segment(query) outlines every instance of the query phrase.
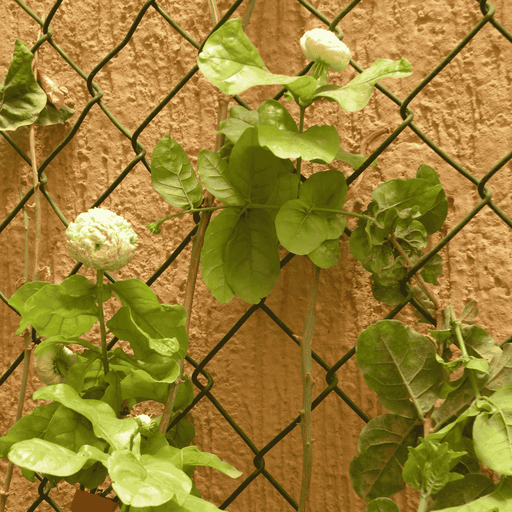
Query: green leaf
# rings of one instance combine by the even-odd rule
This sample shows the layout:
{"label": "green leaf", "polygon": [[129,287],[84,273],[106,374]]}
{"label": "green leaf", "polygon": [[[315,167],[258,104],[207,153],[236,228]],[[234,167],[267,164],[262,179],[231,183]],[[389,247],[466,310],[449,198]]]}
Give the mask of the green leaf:
{"label": "green leaf", "polygon": [[478,358],[483,358],[490,363],[495,358],[499,359],[501,357],[502,351],[495,340],[483,329],[475,325],[463,325],[461,328],[462,335],[469,355]]}
{"label": "green leaf", "polygon": [[213,195],[225,204],[234,205],[245,205],[244,200],[227,180],[228,163],[216,153],[206,150],[201,150],[198,156],[198,173],[206,189]]}
{"label": "green leaf", "polygon": [[464,309],[460,317],[460,321],[466,323],[470,323],[478,314],[479,313],[477,301],[471,300],[464,308]]}
{"label": "green leaf", "polygon": [[75,110],[72,109],[63,104],[58,111],[54,106],[49,103],[47,103],[40,113],[37,122],[38,125],[43,126],[59,124],[63,124],[64,123],[75,114]]}
{"label": "green leaf", "polygon": [[41,388],[35,391],[33,395],[33,399],[52,400],[60,403],[86,417],[92,424],[94,432],[96,436],[106,440],[110,445],[117,449],[121,449],[129,445],[130,437],[137,429],[137,423],[133,418],[117,419],[116,414],[112,408],[107,404],[98,400],[88,399],[82,399],[76,391],[69,385],[62,383]]}
{"label": "green leaf", "polygon": [[421,275],[426,282],[435,285],[439,285],[437,278],[444,275],[442,270],[443,264],[443,258],[438,254],[433,255],[422,268],[421,271]]}
{"label": "green leaf", "polygon": [[[448,508],[442,508],[443,512],[508,512],[510,509],[510,504],[512,500],[512,480],[509,478],[504,478],[493,492],[481,497],[474,501],[470,501],[462,505],[458,505]],[[431,508],[428,510],[442,510],[438,508]],[[455,484],[461,483],[461,486],[464,481],[457,482]]]}
{"label": "green leaf", "polygon": [[285,85],[288,90],[292,95],[295,100],[299,105],[306,106],[310,104],[313,100],[319,84],[317,80],[313,76],[305,75],[297,78],[293,81]]}
{"label": "green leaf", "polygon": [[228,168],[227,179],[244,199],[247,203],[264,204],[272,196],[279,174],[289,173],[289,162],[278,158],[266,149],[260,146],[256,128],[250,128],[245,131],[232,150]]}
{"label": "green leaf", "polygon": [[89,342],[80,338],[76,337],[66,337],[58,335],[56,336],[48,337],[42,342],[37,345],[34,351],[34,355],[38,355],[44,347],[48,345],[53,343],[66,345],[73,344],[77,344],[88,348],[96,353],[101,354],[101,348],[97,346],[93,345]]}
{"label": "green leaf", "polygon": [[339,249],[339,239],[327,239],[318,246],[315,250],[308,254],[308,256],[315,265],[321,268],[329,268],[333,266],[338,262],[340,254]]}
{"label": "green leaf", "polygon": [[196,446],[189,446],[182,449],[179,453],[175,455],[172,461],[177,467],[181,467],[185,470],[194,468],[198,466],[209,467],[216,469],[229,476],[232,478],[237,478],[243,474],[228,463],[222,460],[214,454],[204,452],[200,452]]}
{"label": "green leaf", "polygon": [[368,503],[365,509],[365,512],[399,512],[399,509],[395,502],[388,498],[376,498]]}
{"label": "green leaf", "polygon": [[6,458],[9,451],[13,444],[29,439],[42,437],[48,426],[55,411],[62,406],[58,403],[52,403],[34,407],[32,412],[21,417],[10,429],[6,435],[0,438],[0,458]]}
{"label": "green leaf", "polygon": [[376,391],[383,406],[395,413],[412,418],[425,413],[431,409],[438,397],[443,378],[442,366],[435,360],[436,348],[429,338],[418,333],[395,320],[382,320],[367,328],[359,335],[356,346],[357,363],[369,387]]}
{"label": "green leaf", "polygon": [[63,477],[71,475],[79,471],[86,463],[90,459],[96,460],[104,462],[108,459],[107,455],[93,446],[85,445],[80,447],[78,453],[53,443],[38,438],[22,441],[15,444],[11,449],[8,456],[9,460],[15,465],[46,474]]}
{"label": "green leaf", "polygon": [[463,475],[458,474],[451,471],[466,453],[452,451],[448,443],[437,443],[427,439],[420,439],[420,444],[416,447],[408,447],[409,452],[409,456],[403,468],[403,477],[404,481],[413,487],[420,490],[422,496],[429,496],[437,494],[447,483],[462,479]]}
{"label": "green leaf", "polygon": [[46,94],[36,81],[31,66],[33,55],[26,44],[18,39],[15,44],[13,56],[6,75],[0,87],[0,130],[12,131],[21,126],[30,125],[34,123],[47,102]]}
{"label": "green leaf", "polygon": [[245,212],[240,218],[233,235],[227,243],[224,255],[226,280],[234,292],[244,301],[255,304],[270,293],[280,273],[280,263],[273,219],[263,210],[253,209]]}
{"label": "green leaf", "polygon": [[480,461],[492,470],[504,475],[512,475],[512,386],[508,386],[497,391],[490,397],[481,399],[486,404],[492,406],[490,411],[481,410],[480,414],[476,418],[473,427],[473,436],[475,448],[475,452]]}
{"label": "green leaf", "polygon": [[159,506],[173,499],[181,505],[185,502],[192,488],[192,483],[189,477],[182,471],[176,468],[169,459],[172,453],[172,448],[168,446],[161,449],[155,454],[143,454],[139,461],[133,452],[126,449],[114,451],[109,458],[108,463],[109,474],[112,480],[112,485],[123,504],[139,507]]}
{"label": "green leaf", "polygon": [[292,253],[300,255],[310,254],[316,249],[327,239],[332,237],[334,227],[336,232],[342,227],[336,219],[336,213],[316,211],[313,208],[320,208],[340,210],[344,203],[347,192],[347,187],[344,174],[334,169],[327,171],[316,173],[309,177],[301,186],[299,192],[299,199],[290,200],[282,206],[277,215],[275,221],[277,235],[281,244]]}
{"label": "green leaf", "polygon": [[24,317],[36,330],[39,335],[49,337],[59,335],[67,337],[79,336],[88,331],[97,320],[96,289],[95,285],[81,275],[72,275],[64,280],[60,285],[52,284],[43,287],[25,302],[25,313]]}
{"label": "green leaf", "polygon": [[51,284],[50,282],[34,281],[23,284],[12,296],[7,303],[16,309],[20,313],[21,317],[19,328],[15,332],[16,335],[21,334],[30,325],[30,321],[26,318],[24,318],[26,311],[25,305],[26,301],[44,287]]}
{"label": "green leaf", "polygon": [[481,497],[490,494],[495,490],[496,486],[490,478],[482,474],[475,473],[464,475],[463,479],[448,483],[435,497],[435,499],[428,509],[429,512],[437,510],[442,510],[449,507],[454,507],[468,504]]}
{"label": "green leaf", "polygon": [[491,376],[489,380],[486,384],[486,388],[492,391],[495,391],[499,389],[512,384],[512,344],[508,343],[502,345],[502,353],[500,357],[492,360],[490,367]]}
{"label": "green leaf", "polygon": [[148,372],[141,370],[132,370],[121,382],[121,386],[123,399],[134,398],[139,402],[146,400],[153,400],[165,404],[167,399],[169,388],[169,384],[175,382],[179,375],[179,367],[176,361],[174,361],[174,371],[170,372],[167,376],[160,380],[153,378]]}
{"label": "green leaf", "polygon": [[377,59],[371,66],[346,85],[342,87],[331,85],[320,87],[315,93],[314,98],[326,98],[338,102],[343,109],[350,112],[360,110],[365,107],[369,100],[374,86],[380,80],[386,78],[399,78],[409,76],[412,72],[412,65],[406,60],[392,61],[388,59]]}
{"label": "green leaf", "polygon": [[210,223],[207,228],[203,245],[201,252],[201,274],[204,282],[214,297],[221,303],[226,303],[230,301],[234,295],[234,291],[228,283],[226,277],[226,273],[224,252],[227,244],[234,237],[236,227],[240,219],[240,209],[227,209],[221,211]]}
{"label": "green leaf", "polygon": [[281,129],[272,125],[260,125],[257,127],[258,135],[258,139],[261,146],[266,147],[275,155],[280,158],[301,158],[305,160],[312,160],[322,163],[330,163],[335,157],[339,148],[339,136],[335,127],[326,125],[320,126],[313,126],[301,133],[287,129]]}
{"label": "green leaf", "polygon": [[351,481],[355,492],[364,499],[369,500],[380,497],[388,497],[403,489],[405,485],[402,476],[402,468],[408,456],[407,447],[416,445],[416,441],[422,430],[422,426],[414,419],[406,418],[390,414],[386,414],[371,420],[362,430],[359,438],[358,449],[360,453],[351,460],[349,470]]}
{"label": "green leaf", "polygon": [[[422,216],[418,220],[424,225],[427,230],[427,233],[430,235],[439,230],[442,226],[446,218],[448,210],[448,202],[444,190],[441,190],[438,195],[432,207]],[[439,177],[434,169],[422,163],[418,168],[416,176],[427,181],[433,186],[439,185],[440,183]]]}
{"label": "green leaf", "polygon": [[[133,349],[138,351],[135,355],[136,359],[146,360],[148,363],[147,350],[155,350],[156,346],[154,340],[171,340],[175,338],[179,343],[179,351],[171,353],[174,359],[184,359],[188,348],[188,335],[185,327],[186,313],[182,305],[172,305],[160,304],[154,292],[144,283],[137,279],[128,279],[111,284],[117,298],[122,302],[124,306],[130,309],[129,313],[120,309],[106,324],[111,329],[116,329],[115,334],[123,331],[123,326],[119,319],[118,315],[124,319],[131,318],[132,320],[121,338],[134,343]],[[169,345],[166,341],[167,349],[169,349]]]}
{"label": "green leaf", "polygon": [[[369,158],[361,154],[356,154],[345,151],[344,149],[340,147],[337,152],[334,160],[338,160],[348,164],[356,170]],[[378,163],[376,158],[369,166],[374,166]]]}
{"label": "green leaf", "polygon": [[202,187],[196,176],[194,171],[186,154],[182,147],[166,133],[159,141],[153,151],[151,159],[151,179],[154,189],[169,203],[174,206],[184,209],[189,209],[197,207],[202,203]]}
{"label": "green leaf", "polygon": [[284,105],[277,101],[272,99],[268,99],[261,103],[257,110],[259,121],[257,124],[264,126],[274,126],[280,130],[298,133],[298,128],[295,121]]}
{"label": "green leaf", "polygon": [[232,95],[239,94],[249,88],[260,85],[285,84],[295,82],[298,78],[281,75],[274,75],[265,66],[257,50],[244,33],[241,19],[233,19],[228,21],[212,34],[208,38],[197,60],[199,68],[205,76],[225,94]]}

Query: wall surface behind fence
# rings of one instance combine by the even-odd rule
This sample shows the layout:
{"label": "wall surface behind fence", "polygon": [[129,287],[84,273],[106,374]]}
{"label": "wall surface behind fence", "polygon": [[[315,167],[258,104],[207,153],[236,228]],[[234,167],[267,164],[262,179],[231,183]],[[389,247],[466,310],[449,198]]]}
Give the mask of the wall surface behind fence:
{"label": "wall surface behind fence", "polygon": [[[488,24],[437,78],[411,103],[416,123],[438,146],[479,179],[512,148],[512,46]],[[301,405],[300,356],[298,347],[261,311],[257,311],[206,368],[215,380],[213,394],[260,449],[298,415]],[[377,58],[408,59],[415,72],[407,79],[382,81],[401,100],[446,56],[482,17],[475,0],[364,0],[339,24],[355,60],[365,69]],[[512,232],[487,207],[442,250],[445,274],[437,291],[442,302],[451,301],[458,312],[469,299],[477,299],[480,309],[479,323],[500,343],[512,334],[511,310]],[[195,63],[198,51],[180,36],[150,7],[127,46],[95,78],[108,109],[131,133]],[[89,207],[136,156],[129,142],[96,104],[75,136],[45,170],[49,190],[69,222]],[[372,298],[369,276],[351,255],[345,239],[338,265],[321,273],[314,350],[331,366],[354,345],[359,333],[391,310]],[[314,461],[312,491],[312,512],[363,511],[365,503],[353,492],[348,475],[349,462],[357,453],[357,438],[364,423],[334,392],[313,412]],[[166,224],[162,234],[151,236],[144,224],[176,211],[153,190],[147,169],[139,163],[102,205],[130,220],[140,239],[134,262],[114,274],[116,278],[149,278],[191,229],[194,220],[186,215]],[[51,24],[56,42],[87,75],[124,38],[144,0],[65,0]],[[414,177],[418,165],[425,163],[437,169],[451,205],[443,236],[480,201],[475,188],[428,147],[408,128],[366,172],[357,196],[349,201],[348,209],[364,210],[373,188],[385,179]],[[217,90],[199,72],[139,136],[150,157],[158,140],[166,133],[181,144],[195,165],[200,148],[213,150],[218,106]],[[295,75],[307,62],[298,45],[303,31],[324,25],[295,0],[257,0],[247,32],[271,72]],[[345,149],[359,153],[364,139],[382,128],[393,130],[402,122],[397,106],[377,91],[362,112],[347,114],[331,103],[314,105],[305,124],[335,124]],[[189,354],[199,362],[249,307],[237,298],[228,304],[218,304],[199,279],[191,322]],[[248,475],[254,470],[253,454],[205,398],[190,412],[199,449],[213,452]],[[40,67],[70,91],[66,104],[78,112],[67,124],[36,130],[39,162],[64,138],[90,98],[85,83],[48,44],[41,47]],[[312,268],[305,257],[295,257],[284,269],[266,303],[296,334],[301,334]],[[59,284],[75,265],[66,250],[63,224],[43,200],[41,278]],[[265,467],[297,501],[299,497],[302,454],[299,427],[265,455]],[[0,235],[0,290],[10,298],[24,272],[24,227],[21,212]],[[12,0],[0,0],[0,77],[6,72],[16,38],[33,45],[40,27]],[[4,139],[0,137],[0,223],[19,200],[18,186],[25,192],[31,185],[30,168]],[[163,0],[158,4],[200,43],[213,27],[206,0]],[[230,512],[283,511],[293,510],[261,474],[229,507]],[[352,359],[338,371],[339,386],[371,417],[384,413],[373,393],[368,390]],[[163,303],[183,302],[190,251],[189,247],[152,286]],[[22,352],[22,339],[14,335],[19,318],[0,301],[0,375]],[[199,469],[195,480],[204,497],[219,505],[239,484],[217,472]],[[22,366],[0,388],[0,436],[6,433],[14,421]],[[37,496],[37,483],[29,484],[16,469],[7,510],[24,512]],[[512,212],[512,175],[509,163],[490,183],[495,203],[510,216]],[[508,0],[494,0],[496,19],[512,30],[512,6]],[[340,0],[319,0],[311,3],[331,20],[347,4]],[[257,88],[241,95],[254,108],[267,96],[269,89]],[[51,494],[66,511],[73,496],[69,484]],[[27,5],[42,18],[54,3],[48,0],[27,0]],[[403,512],[416,510],[414,494],[402,494],[397,500]],[[326,388],[325,372],[315,363],[315,396]],[[426,329],[407,309],[397,317],[423,333]],[[11,136],[28,153],[28,128],[20,128]],[[340,85],[357,74],[351,69],[332,77]],[[27,392],[29,397],[40,384],[32,371]],[[29,207],[31,243],[34,238],[34,209]],[[383,136],[369,144],[368,155],[384,140]],[[219,8],[223,14],[232,2],[220,1]],[[303,170],[308,174],[324,167],[310,165]],[[0,461],[0,481],[5,473],[6,461]],[[28,400],[24,412],[30,411],[35,402]],[[245,12],[246,2],[239,9],[240,17]],[[351,169],[338,165],[349,176]]]}

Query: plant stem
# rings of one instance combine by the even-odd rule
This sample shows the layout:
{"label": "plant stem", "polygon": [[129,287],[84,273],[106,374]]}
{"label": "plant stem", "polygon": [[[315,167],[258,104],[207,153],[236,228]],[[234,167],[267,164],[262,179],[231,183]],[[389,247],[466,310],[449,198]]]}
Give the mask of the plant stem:
{"label": "plant stem", "polygon": [[[304,119],[306,107],[304,107],[300,105],[300,110],[299,129],[299,133],[303,133],[304,123]],[[297,160],[297,164],[296,168],[297,172],[300,178],[301,168],[302,158],[298,158]]]}
{"label": "plant stem", "polygon": [[303,447],[303,464],[302,481],[299,508],[299,512],[307,512],[309,498],[311,479],[313,452],[311,430],[311,411],[313,384],[313,374],[311,350],[311,344],[315,327],[316,313],[316,303],[319,279],[320,268],[315,266],[314,270],[313,281],[310,288],[308,300],[308,306],[302,339],[300,344],[301,348],[302,366],[303,394],[303,407],[301,413],[301,427]]}
{"label": "plant stem", "polygon": [[104,322],[103,303],[103,284],[104,270],[99,269],[97,272],[97,288],[98,308],[100,324],[102,356],[105,378],[109,371],[109,367],[107,351],[106,331]]}
{"label": "plant stem", "polygon": [[[467,359],[469,357],[461,331],[460,324],[457,320],[452,307],[450,303],[447,310],[451,324],[454,328],[455,332],[458,342],[463,358]],[[474,370],[468,368],[470,382],[472,386],[474,392],[477,399],[481,398],[481,394],[477,384]]]}
{"label": "plant stem", "polygon": [[420,499],[418,507],[417,512],[426,512],[428,507],[429,497],[427,497],[420,495]]}

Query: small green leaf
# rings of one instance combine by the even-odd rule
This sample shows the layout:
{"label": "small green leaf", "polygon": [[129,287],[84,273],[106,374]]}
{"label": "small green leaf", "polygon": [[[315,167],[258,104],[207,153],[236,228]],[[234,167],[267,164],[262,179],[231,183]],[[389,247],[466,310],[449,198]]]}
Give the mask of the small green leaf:
{"label": "small green leaf", "polygon": [[20,334],[30,325],[30,321],[23,316],[26,314],[25,304],[29,298],[36,294],[40,290],[44,287],[52,283],[37,281],[32,281],[24,284],[13,294],[9,300],[8,304],[16,309],[20,313],[21,317],[19,328],[15,332],[16,335]]}
{"label": "small green leaf", "polygon": [[377,59],[371,66],[346,85],[342,87],[332,85],[328,85],[318,88],[313,98],[326,98],[338,102],[343,109],[350,112],[360,110],[365,107],[369,100],[374,86],[380,80],[386,78],[399,78],[409,76],[412,72],[412,65],[406,60],[392,61],[388,59]]}
{"label": "small green leaf", "polygon": [[[361,165],[369,158],[361,154],[356,154],[345,151],[344,149],[340,147],[337,152],[334,160],[338,160],[348,164],[356,170],[358,170]],[[378,163],[376,158],[369,166],[374,166]]]}
{"label": "small green leaf", "polygon": [[327,239],[318,246],[315,250],[308,254],[308,256],[315,265],[321,268],[329,268],[333,266],[338,262],[340,254],[339,249],[339,239]]}
{"label": "small green leaf", "polygon": [[258,138],[260,146],[267,147],[275,155],[280,158],[301,158],[305,160],[312,160],[323,163],[330,163],[335,157],[339,148],[339,136],[335,127],[326,125],[322,126],[313,126],[301,133],[294,131],[281,129],[272,125],[258,125]]}
{"label": "small green leaf", "polygon": [[468,361],[465,365],[466,368],[474,370],[482,374],[489,375],[489,364],[487,360],[482,358],[475,358],[470,356]]}
{"label": "small green leaf", "polygon": [[207,150],[201,150],[198,156],[198,173],[206,189],[217,198],[224,203],[232,205],[245,205],[244,200],[227,180],[227,174],[228,164],[226,160],[221,158],[218,154]]}
{"label": "small green leaf", "polygon": [[438,254],[433,255],[421,269],[421,275],[426,282],[435,285],[439,285],[437,278],[444,275],[443,272],[443,258]]}
{"label": "small green leaf", "polygon": [[280,130],[298,133],[298,128],[295,121],[291,115],[283,105],[277,101],[272,99],[268,99],[261,103],[257,110],[259,119],[258,125],[269,126],[274,126]]}
{"label": "small green leaf", "polygon": [[228,21],[212,34],[208,38],[197,60],[199,68],[205,76],[225,94],[232,95],[239,94],[249,88],[260,85],[285,84],[295,82],[298,78],[281,75],[274,75],[265,66],[257,50],[244,33],[241,19],[233,19]]}
{"label": "small green leaf", "polygon": [[176,361],[173,361],[174,365],[174,370],[168,373],[164,378],[160,379],[155,378],[147,372],[142,370],[132,370],[121,382],[122,395],[124,399],[135,398],[139,402],[146,400],[153,400],[165,404],[166,402],[169,390],[169,384],[175,382],[179,375],[179,367]]}
{"label": "small green leaf", "polygon": [[[430,235],[439,230],[442,226],[446,218],[448,210],[448,202],[444,190],[441,190],[438,195],[433,205],[423,216],[418,219],[424,225],[427,230],[427,233]],[[417,170],[417,178],[425,179],[427,181],[433,186],[439,185],[440,183],[439,177],[434,169],[422,163]]]}
{"label": "small green leaf", "polygon": [[36,81],[31,66],[33,55],[26,44],[18,39],[15,44],[13,56],[6,75],[0,87],[0,130],[12,131],[22,126],[34,124],[47,102],[46,94]]}
{"label": "small green leaf", "polygon": [[490,366],[490,370],[491,376],[489,380],[486,384],[486,388],[492,391],[495,391],[499,389],[512,384],[512,344],[508,343],[502,345],[502,353],[500,357],[492,360]]}
{"label": "small green leaf", "polygon": [[357,363],[369,387],[376,391],[383,406],[398,414],[412,418],[429,411],[437,399],[443,380],[442,366],[435,360],[436,348],[429,338],[418,333],[395,320],[382,320],[367,328],[359,335],[356,346]]}
{"label": "small green leaf", "polygon": [[471,300],[464,308],[464,309],[460,317],[460,321],[466,323],[470,323],[478,314],[479,313],[477,301]]}
{"label": "small green leaf", "polygon": [[358,449],[360,453],[351,460],[349,470],[351,482],[356,493],[364,499],[369,500],[380,497],[388,497],[403,489],[405,485],[402,476],[402,468],[408,456],[407,447],[415,445],[418,437],[422,431],[422,427],[415,419],[407,418],[391,414],[385,414],[371,420],[362,430],[359,438]]}
{"label": "small green leaf", "polygon": [[233,235],[227,243],[224,255],[226,279],[233,291],[244,301],[255,304],[270,293],[280,273],[280,263],[274,224],[272,219],[264,210],[254,209],[245,212],[240,218]]}
{"label": "small green leaf", "polygon": [[218,133],[223,133],[234,145],[246,129],[255,126],[259,124],[259,115],[258,111],[250,110],[238,105],[234,105],[230,110],[230,117],[220,122]]}
{"label": "small green leaf", "polygon": [[292,95],[295,100],[299,105],[306,106],[310,104],[313,100],[319,84],[317,80],[312,76],[307,75],[299,77],[295,80],[285,85],[285,86]]}
{"label": "small green leaf", "polygon": [[368,503],[365,509],[365,512],[399,512],[399,509],[395,502],[388,498],[376,498]]}
{"label": "small green leaf", "polygon": [[226,277],[225,259],[224,252],[227,244],[234,237],[236,227],[240,219],[241,210],[237,209],[225,209],[220,212],[210,223],[207,228],[203,245],[201,252],[201,274],[204,282],[214,297],[221,303],[226,303],[230,301],[234,295],[234,291],[228,283]]}
{"label": "small green leaf", "polygon": [[198,466],[211,467],[233,478],[237,478],[243,474],[232,466],[215,455],[210,453],[200,452],[196,446],[190,446],[182,449],[179,453],[175,455],[172,461],[177,467],[183,467],[186,472],[188,468],[192,469]]}
{"label": "small green leaf", "polygon": [[64,123],[75,114],[75,110],[71,109],[64,104],[58,111],[54,106],[49,103],[47,104],[40,113],[37,122],[38,125],[43,126],[59,124],[63,124]]}
{"label": "small green leaf", "polygon": [[301,186],[299,193],[299,198],[309,206],[316,208],[323,208],[341,210],[345,201],[347,190],[346,180],[344,174],[334,168],[326,171],[318,172],[310,176]]}
{"label": "small green leaf", "polygon": [[166,133],[157,144],[153,151],[151,161],[151,179],[154,189],[169,203],[174,206],[184,209],[189,209],[197,207],[202,203],[202,187],[196,176],[194,171],[186,154],[182,147]]}

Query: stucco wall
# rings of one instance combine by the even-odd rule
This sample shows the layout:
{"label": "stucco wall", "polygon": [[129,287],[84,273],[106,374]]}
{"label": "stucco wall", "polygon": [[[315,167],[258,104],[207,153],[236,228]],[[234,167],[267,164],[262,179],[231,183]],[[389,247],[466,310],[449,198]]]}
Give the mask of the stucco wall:
{"label": "stucco wall", "polygon": [[[457,162],[479,179],[512,149],[512,46],[489,24],[411,104],[417,126]],[[301,406],[300,349],[261,311],[257,311],[206,368],[215,380],[213,394],[260,449],[298,415]],[[408,59],[415,69],[410,78],[382,82],[403,100],[482,18],[475,0],[362,0],[340,25],[355,59],[365,69],[377,58]],[[442,250],[445,275],[436,291],[443,304],[451,301],[458,312],[469,299],[477,299],[480,309],[479,324],[501,343],[512,334],[510,315],[512,231],[487,207]],[[194,64],[198,52],[184,40],[150,7],[127,46],[94,79],[104,92],[103,103],[131,134]],[[95,104],[76,135],[47,168],[48,189],[69,221],[87,209],[135,157],[129,142]],[[342,242],[340,263],[321,274],[313,349],[331,366],[353,346],[359,333],[391,310],[373,299],[368,275],[351,255],[346,241]],[[333,393],[313,413],[314,460],[312,490],[312,512],[363,511],[365,503],[353,492],[348,475],[349,460],[357,453],[357,439],[364,422]],[[117,278],[149,278],[192,227],[192,219],[184,216],[166,224],[160,236],[151,236],[144,224],[176,211],[153,190],[147,169],[139,163],[102,205],[129,219],[139,237],[139,247],[132,263],[115,274]],[[51,25],[56,43],[87,75],[124,37],[144,2],[140,0],[63,1]],[[421,162],[437,169],[449,200],[448,220],[435,241],[455,226],[480,200],[475,187],[432,151],[408,128],[367,171],[357,196],[349,201],[347,209],[366,207],[372,189],[385,179],[413,177]],[[152,121],[139,138],[150,156],[155,144],[166,133],[179,142],[195,164],[200,148],[213,150],[218,94],[199,71],[167,107]],[[307,63],[297,43],[304,31],[323,25],[295,0],[257,0],[247,33],[271,71],[293,75]],[[394,130],[402,121],[395,104],[377,92],[363,111],[349,114],[329,103],[314,104],[305,124],[335,124],[345,148],[358,153],[363,139],[384,126]],[[236,298],[228,304],[217,303],[199,278],[191,321],[189,354],[197,361],[206,355],[249,306]],[[195,428],[198,448],[215,453],[244,472],[244,478],[254,470],[252,453],[207,400],[202,400],[190,415]],[[84,81],[48,44],[40,49],[40,66],[70,91],[66,104],[78,111],[68,124],[36,130],[38,161],[42,161],[65,136],[90,98]],[[302,332],[311,268],[305,257],[295,257],[284,269],[266,303],[296,334]],[[66,251],[63,225],[43,199],[41,265],[48,270],[47,279],[58,284],[75,265]],[[24,225],[20,213],[0,235],[0,290],[10,298],[24,272]],[[0,77],[5,75],[16,38],[33,45],[39,26],[12,0],[1,0],[0,9]],[[298,501],[302,459],[299,427],[265,456],[266,468]],[[26,192],[31,182],[30,168],[0,136],[0,222],[19,201],[18,185]],[[200,43],[213,27],[206,0],[163,0],[159,5]],[[230,512],[287,511],[292,509],[260,474],[229,507]],[[370,417],[384,412],[374,394],[368,390],[352,359],[337,372],[341,387]],[[183,303],[190,249],[186,250],[152,286],[164,303]],[[19,319],[0,301],[0,375],[22,351],[23,340],[13,334]],[[196,482],[204,497],[219,505],[239,484],[216,472],[198,469]],[[0,387],[0,434],[4,434],[14,422],[22,366]],[[13,512],[24,512],[37,496],[37,484],[27,483],[16,468],[7,509]],[[495,203],[510,216],[512,212],[511,165],[507,165],[489,182]],[[512,5],[506,0],[494,0],[496,19],[512,30]],[[312,1],[330,20],[347,4],[339,0]],[[278,87],[254,89],[241,95],[254,108]],[[51,493],[66,511],[73,497],[69,484]],[[46,16],[53,3],[48,0],[30,0],[27,4],[38,16]],[[397,498],[402,512],[416,510],[414,493]],[[326,387],[324,371],[315,363],[315,397]],[[11,136],[28,153],[28,128],[20,128]],[[419,331],[425,331],[408,309],[397,316]],[[27,396],[41,385],[32,371]],[[334,79],[342,84],[356,74],[352,69]],[[31,243],[34,238],[34,209],[29,207]],[[220,1],[219,10],[223,13],[232,2]],[[7,464],[1,460],[1,481]],[[35,404],[28,398],[25,413]],[[305,166],[306,173],[322,167]],[[374,151],[382,137],[370,145]],[[37,510],[51,510],[42,504]]]}

